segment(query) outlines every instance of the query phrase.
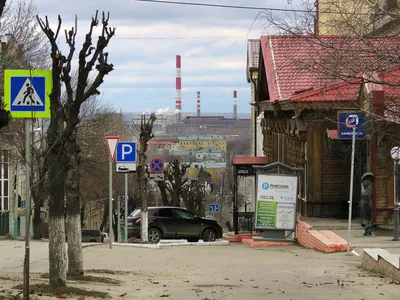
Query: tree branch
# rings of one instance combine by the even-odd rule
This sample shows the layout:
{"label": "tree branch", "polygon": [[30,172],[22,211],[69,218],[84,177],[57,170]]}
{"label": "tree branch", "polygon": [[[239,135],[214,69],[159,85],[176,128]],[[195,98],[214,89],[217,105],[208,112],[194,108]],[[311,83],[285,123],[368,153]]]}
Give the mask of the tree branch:
{"label": "tree branch", "polygon": [[63,68],[62,72],[62,76],[61,78],[65,84],[66,88],[67,98],[67,102],[69,106],[71,106],[73,102],[73,90],[71,82],[71,74],[70,76],[71,68],[71,62],[73,58],[73,56],[75,52],[75,42],[77,30],[77,16],[75,16],[75,29],[73,26],[70,31],[65,30],[65,36],[66,42],[69,46],[69,53],[66,59],[66,64]]}

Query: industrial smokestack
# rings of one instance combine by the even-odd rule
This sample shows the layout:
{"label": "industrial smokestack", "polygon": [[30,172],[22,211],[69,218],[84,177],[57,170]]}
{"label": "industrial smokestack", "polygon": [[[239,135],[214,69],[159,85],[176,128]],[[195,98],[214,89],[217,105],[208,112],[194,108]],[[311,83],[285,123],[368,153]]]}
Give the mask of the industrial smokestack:
{"label": "industrial smokestack", "polygon": [[237,91],[234,91],[233,94],[234,99],[233,104],[233,117],[236,121],[237,119]]}
{"label": "industrial smokestack", "polygon": [[182,107],[181,88],[181,57],[182,56],[178,55],[176,57],[176,122],[177,124],[181,124],[182,118]]}
{"label": "industrial smokestack", "polygon": [[201,104],[200,99],[200,91],[197,91],[197,117],[200,117],[201,113],[200,109],[201,105],[200,102]]}

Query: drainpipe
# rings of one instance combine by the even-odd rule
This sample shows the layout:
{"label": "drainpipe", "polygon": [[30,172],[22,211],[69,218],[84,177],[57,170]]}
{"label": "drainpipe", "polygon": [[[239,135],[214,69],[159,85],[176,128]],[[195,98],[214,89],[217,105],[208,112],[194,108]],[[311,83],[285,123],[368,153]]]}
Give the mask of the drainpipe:
{"label": "drainpipe", "polygon": [[372,141],[372,173],[374,174],[375,178],[375,179],[373,182],[373,195],[372,204],[373,216],[372,220],[373,224],[376,224],[377,208],[377,195],[376,182],[377,166],[376,162],[377,158],[376,148],[375,137]]}
{"label": "drainpipe", "polygon": [[[257,121],[256,106],[253,106],[254,114],[254,156],[257,156]],[[256,88],[256,84],[253,78],[252,74],[250,74],[250,79],[253,85],[252,102],[253,100],[255,104],[256,103],[255,100]]]}
{"label": "drainpipe", "polygon": [[[305,142],[304,145],[304,150],[305,148],[304,154],[305,158],[304,171],[304,199],[302,200],[307,200],[307,183],[308,185],[307,176],[307,163],[308,159],[307,154],[308,156],[307,147],[307,142]],[[305,215],[307,216],[307,206],[306,209]]]}

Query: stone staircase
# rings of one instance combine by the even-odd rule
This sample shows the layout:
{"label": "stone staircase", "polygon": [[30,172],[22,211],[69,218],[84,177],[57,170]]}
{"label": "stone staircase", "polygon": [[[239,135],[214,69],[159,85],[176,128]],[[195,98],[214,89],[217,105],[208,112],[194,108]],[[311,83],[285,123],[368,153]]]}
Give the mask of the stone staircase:
{"label": "stone staircase", "polygon": [[378,248],[368,248],[363,250],[364,252],[362,262],[362,267],[367,270],[369,270],[390,278],[393,280],[400,281],[400,254],[390,254],[387,250]]}

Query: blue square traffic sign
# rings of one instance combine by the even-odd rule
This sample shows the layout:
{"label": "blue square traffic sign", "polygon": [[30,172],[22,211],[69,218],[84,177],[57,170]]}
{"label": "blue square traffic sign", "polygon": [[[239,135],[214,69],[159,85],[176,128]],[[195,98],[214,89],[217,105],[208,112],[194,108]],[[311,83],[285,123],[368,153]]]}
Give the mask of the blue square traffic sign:
{"label": "blue square traffic sign", "polygon": [[136,163],[137,158],[136,147],[136,142],[123,142],[119,141],[117,146],[116,153],[116,162],[135,163]]}
{"label": "blue square traffic sign", "polygon": [[209,212],[219,212],[219,204],[210,204],[209,207]]}

